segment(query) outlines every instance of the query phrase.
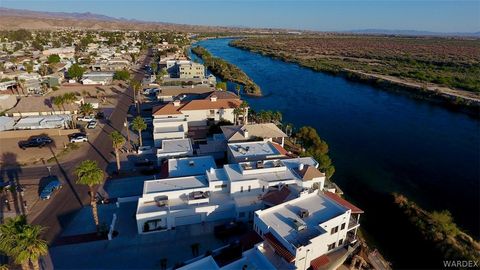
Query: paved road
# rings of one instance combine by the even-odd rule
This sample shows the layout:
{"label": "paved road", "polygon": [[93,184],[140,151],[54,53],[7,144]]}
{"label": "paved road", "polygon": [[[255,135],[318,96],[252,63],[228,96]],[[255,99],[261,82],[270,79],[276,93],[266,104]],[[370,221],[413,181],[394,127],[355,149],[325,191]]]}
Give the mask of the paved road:
{"label": "paved road", "polygon": [[[76,160],[71,160],[64,163],[53,165],[52,171],[65,180],[64,188],[54,196],[52,200],[42,212],[33,218],[32,223],[41,225],[48,228],[45,233],[45,237],[50,243],[58,236],[62,229],[70,220],[69,215],[85,205],[89,205],[89,197],[87,191],[87,187],[75,184],[76,178],[73,172],[75,167],[82,161],[88,159],[97,161],[100,167],[107,170],[108,165],[114,163],[114,156],[110,153],[113,151],[112,147],[112,143],[108,135],[115,130],[122,131],[129,107],[132,103],[133,89],[130,88],[119,94],[119,102],[110,118],[110,123],[104,126],[103,131],[91,145],[84,156]],[[37,179],[48,174],[45,166],[32,167],[22,168],[21,179]],[[141,81],[144,75],[142,71],[135,73],[135,78]],[[147,53],[142,65],[149,64],[151,60]]]}

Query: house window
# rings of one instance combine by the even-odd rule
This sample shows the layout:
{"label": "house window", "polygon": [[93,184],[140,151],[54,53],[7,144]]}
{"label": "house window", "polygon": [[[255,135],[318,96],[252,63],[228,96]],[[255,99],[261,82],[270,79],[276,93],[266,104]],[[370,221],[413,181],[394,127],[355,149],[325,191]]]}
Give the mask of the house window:
{"label": "house window", "polygon": [[328,251],[329,251],[335,248],[336,244],[337,243],[333,243],[329,245],[328,246]]}
{"label": "house window", "polygon": [[210,114],[213,115],[211,114],[215,114],[215,110],[210,110]]}
{"label": "house window", "polygon": [[248,188],[248,192],[252,191],[251,190],[251,186],[249,184]]}
{"label": "house window", "polygon": [[341,230],[345,229],[346,223],[342,223],[344,224],[341,224]]}
{"label": "house window", "polygon": [[162,219],[154,219],[156,220],[151,220],[144,223],[143,233],[144,232],[148,232],[165,229],[166,228],[162,226]]}
{"label": "house window", "polygon": [[240,192],[243,192],[243,186],[241,186]]}
{"label": "house window", "polygon": [[338,244],[340,247],[343,243],[343,239],[340,239]]}
{"label": "house window", "polygon": [[331,234],[337,233],[338,231],[338,226],[335,227],[331,229]]}
{"label": "house window", "polygon": [[223,185],[216,185],[215,188],[224,188],[228,186],[225,184],[221,184]]}
{"label": "house window", "polygon": [[265,190],[265,186],[262,186],[262,192],[266,191]]}

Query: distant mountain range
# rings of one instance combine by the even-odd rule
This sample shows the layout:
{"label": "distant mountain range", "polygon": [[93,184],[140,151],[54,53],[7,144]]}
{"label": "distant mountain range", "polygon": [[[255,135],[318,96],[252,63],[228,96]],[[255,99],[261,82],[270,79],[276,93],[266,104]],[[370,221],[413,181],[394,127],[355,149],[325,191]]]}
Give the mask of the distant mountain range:
{"label": "distant mountain range", "polygon": [[[179,24],[163,22],[151,22],[132,19],[118,18],[88,12],[84,13],[50,12],[36,11],[4,8],[0,7],[0,30],[20,29],[45,30],[50,30],[70,28],[77,29],[108,30],[167,30],[191,32],[229,32],[233,33],[241,31],[241,32],[264,33],[298,31],[290,29],[256,28],[241,26],[208,26]],[[363,29],[363,30],[340,31],[340,33],[379,35],[429,36],[443,36],[480,37],[480,32],[470,33],[446,33],[412,30]],[[322,33],[322,31],[313,31],[299,31],[308,33]]]}

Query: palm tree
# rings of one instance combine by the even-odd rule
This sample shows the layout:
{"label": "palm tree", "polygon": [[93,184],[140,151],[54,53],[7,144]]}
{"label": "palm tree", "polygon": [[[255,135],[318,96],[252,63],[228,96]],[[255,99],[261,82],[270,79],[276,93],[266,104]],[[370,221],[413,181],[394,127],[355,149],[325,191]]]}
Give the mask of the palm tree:
{"label": "palm tree", "polygon": [[139,142],[140,146],[143,146],[142,138],[142,134],[141,132],[147,128],[147,126],[144,119],[140,116],[138,116],[134,118],[132,122],[132,128],[138,132],[139,138]]}
{"label": "palm tree", "polygon": [[90,103],[84,103],[80,105],[79,112],[84,116],[90,115],[94,113],[95,110],[92,104]]}
{"label": "palm tree", "polygon": [[89,191],[91,200],[92,212],[95,224],[98,231],[99,225],[99,221],[95,196],[93,187],[96,185],[102,184],[104,179],[104,174],[103,170],[99,168],[96,161],[89,160],[85,160],[75,169],[75,173],[78,178],[76,182],[78,184],[86,185],[89,187]]}
{"label": "palm tree", "polygon": [[63,106],[65,102],[64,97],[62,96],[54,96],[52,100],[53,104],[57,106],[60,110],[61,109],[65,110],[64,106]]}
{"label": "palm tree", "polygon": [[247,118],[248,104],[246,101],[243,101],[240,106],[242,116],[243,120],[243,124],[248,124]]}
{"label": "palm tree", "polygon": [[138,80],[134,79],[131,79],[130,82],[130,86],[131,86],[133,90],[133,96],[135,105],[136,103],[137,109],[137,113],[140,113],[140,92],[141,84]]}
{"label": "palm tree", "polygon": [[241,109],[238,107],[234,109],[233,112],[233,113],[235,117],[235,121],[234,119],[235,125],[238,125],[238,120],[239,116],[241,113]]}
{"label": "palm tree", "polygon": [[15,263],[20,264],[23,269],[30,269],[30,262],[35,270],[40,269],[38,260],[42,256],[48,254],[48,249],[47,242],[40,237],[43,229],[40,225],[28,225],[25,216],[18,216],[6,220],[0,227],[0,250],[14,259]]}
{"label": "palm tree", "polygon": [[[70,93],[66,93],[63,95],[63,99],[65,104],[69,105],[73,103],[77,100],[75,93],[71,92]],[[74,122],[76,118],[76,115],[73,115],[72,120],[73,120],[72,123],[73,126],[71,127],[73,128],[77,125]]]}
{"label": "palm tree", "polygon": [[[22,94],[26,95],[25,94],[24,88],[25,86],[25,81],[26,83],[25,79],[20,79],[16,78],[16,80],[17,86],[21,88],[22,90]],[[19,92],[17,88],[17,93],[19,96]]]}
{"label": "palm tree", "polygon": [[110,133],[110,138],[112,139],[113,147],[115,151],[117,166],[117,170],[119,173],[121,166],[120,161],[119,150],[125,143],[126,141],[122,134],[121,133],[117,131],[112,131],[114,132]]}
{"label": "palm tree", "polygon": [[237,93],[238,96],[240,97],[241,86],[238,84],[236,84],[235,89]]}

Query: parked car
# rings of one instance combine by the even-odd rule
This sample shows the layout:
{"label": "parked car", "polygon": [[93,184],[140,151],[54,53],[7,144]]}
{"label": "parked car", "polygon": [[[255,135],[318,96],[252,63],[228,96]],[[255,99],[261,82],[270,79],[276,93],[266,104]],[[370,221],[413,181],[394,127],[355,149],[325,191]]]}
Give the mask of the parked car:
{"label": "parked car", "polygon": [[77,121],[84,122],[90,122],[95,120],[95,116],[91,115],[89,115],[87,116],[79,117],[78,116]]}
{"label": "parked car", "polygon": [[86,134],[84,133],[75,133],[71,135],[70,136],[70,143],[87,142],[88,140],[88,138]]}
{"label": "parked car", "polygon": [[87,126],[88,129],[93,129],[97,126],[98,122],[99,121],[94,120],[92,121],[90,121]]}
{"label": "parked car", "polygon": [[231,236],[238,235],[246,232],[247,231],[247,227],[245,223],[241,222],[236,222],[232,221],[225,224],[218,225],[214,227],[214,233],[215,237],[220,238],[227,238]]}
{"label": "parked car", "polygon": [[34,136],[36,137],[31,137],[27,140],[23,141],[20,141],[18,144],[20,148],[24,150],[27,148],[36,147],[40,148],[53,142],[53,140],[47,136]]}
{"label": "parked car", "polygon": [[45,200],[50,199],[54,191],[59,189],[63,186],[62,185],[58,178],[54,176],[51,176],[51,181],[44,187],[40,193],[40,199]]}

